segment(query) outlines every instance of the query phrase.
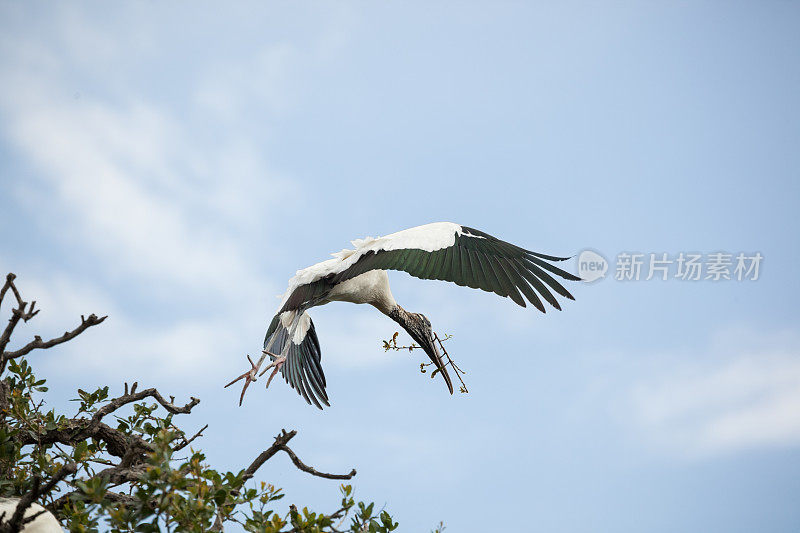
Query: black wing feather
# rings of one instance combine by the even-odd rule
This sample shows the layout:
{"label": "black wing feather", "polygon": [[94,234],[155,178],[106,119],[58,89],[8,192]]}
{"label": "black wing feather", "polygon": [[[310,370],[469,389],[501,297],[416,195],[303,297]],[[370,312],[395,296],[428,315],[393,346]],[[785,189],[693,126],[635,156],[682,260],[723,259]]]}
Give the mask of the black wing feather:
{"label": "black wing feather", "polygon": [[[279,313],[273,319],[267,331],[264,342],[264,349],[279,355],[286,351],[286,361],[281,368],[281,373],[286,382],[300,394],[308,403],[316,406],[321,409],[322,405],[329,406],[329,400],[325,390],[326,384],[324,373],[321,366],[321,350],[313,321],[309,318],[310,322],[309,327],[303,340],[299,345],[294,344],[289,337],[289,330],[282,324]],[[286,342],[290,343],[287,349]]]}
{"label": "black wing feather", "polygon": [[462,225],[462,233],[456,234],[454,244],[450,247],[430,252],[420,249],[411,249],[368,251],[351,267],[332,277],[331,282],[335,284],[347,280],[374,269],[387,269],[402,270],[418,278],[444,280],[509,297],[519,305],[525,307],[527,298],[536,308],[544,312],[543,299],[560,311],[561,306],[550,291],[571,299],[575,298],[551,274],[576,282],[581,278],[553,265],[547,261],[563,261],[570,258],[549,255],[533,252],[501,240],[481,231]]}

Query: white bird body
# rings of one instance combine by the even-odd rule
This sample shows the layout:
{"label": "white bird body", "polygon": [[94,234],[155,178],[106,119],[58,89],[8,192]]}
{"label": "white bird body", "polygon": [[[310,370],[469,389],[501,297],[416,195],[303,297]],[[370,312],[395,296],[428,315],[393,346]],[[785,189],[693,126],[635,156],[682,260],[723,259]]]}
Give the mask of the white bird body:
{"label": "white bird body", "polygon": [[[290,280],[277,312],[268,328],[264,343],[264,353],[273,359],[274,374],[280,370],[286,380],[309,403],[329,405],[318,340],[308,309],[336,301],[370,304],[400,324],[422,348],[441,372],[452,395],[452,384],[436,347],[430,323],[423,315],[406,312],[394,299],[386,270],[402,270],[418,278],[444,280],[509,297],[525,308],[525,298],[540,310],[546,312],[541,298],[560,311],[559,303],[550,291],[571,299],[575,299],[550,273],[572,281],[579,278],[552,265],[547,261],[562,261],[567,258],[546,255],[526,250],[475,229],[449,222],[439,222],[408,229],[378,238],[369,237],[351,241],[354,248],[334,253],[332,258],[298,271]],[[260,367],[262,359],[253,368],[229,384],[246,378],[242,395]]]}
{"label": "white bird body", "polygon": [[397,304],[390,290],[388,274],[385,270],[372,270],[336,285],[334,287],[324,302],[341,301],[359,304],[371,304],[383,313],[387,315],[394,309]]}
{"label": "white bird body", "polygon": [[[52,513],[46,510],[40,505],[33,503],[26,510],[24,514],[26,518],[44,511],[44,512],[31,522],[26,525],[20,530],[25,533],[63,533],[63,529]],[[0,498],[0,515],[5,514],[0,522],[1,525],[8,521],[14,513],[20,498]]]}
{"label": "white bird body", "polygon": [[[389,286],[388,274],[382,270],[373,270],[343,282],[335,286],[324,300],[320,301],[315,307],[336,301],[348,302],[358,304],[371,304],[387,316],[396,305]],[[303,312],[298,319],[292,338],[295,345],[301,344],[310,326],[310,317],[307,312]],[[297,310],[290,310],[279,313],[281,323],[284,328],[290,329],[297,316]],[[309,267],[314,268],[323,263]]]}
{"label": "white bird body", "polygon": [[[418,249],[424,251],[431,252],[452,246],[456,236],[463,234],[462,226],[448,222],[439,222],[408,229],[385,236],[376,238],[368,237],[351,241],[355,249],[344,249],[339,252],[332,253],[333,258],[318,263],[297,271],[294,277],[290,279],[287,290],[284,294],[280,307],[284,305],[296,288],[317,281],[325,276],[339,274],[351,267],[368,252],[388,251],[404,249]],[[372,290],[368,282],[362,282],[361,288],[368,291]],[[345,299],[341,301],[353,301],[353,303],[372,303],[367,301],[361,302]],[[388,276],[386,281],[388,289]]]}

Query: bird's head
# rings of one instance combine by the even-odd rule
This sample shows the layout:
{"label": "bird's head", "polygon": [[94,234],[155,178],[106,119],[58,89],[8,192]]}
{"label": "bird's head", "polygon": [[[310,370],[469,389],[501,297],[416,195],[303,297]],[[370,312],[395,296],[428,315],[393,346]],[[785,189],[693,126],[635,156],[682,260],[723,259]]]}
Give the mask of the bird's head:
{"label": "bird's head", "polygon": [[439,350],[436,344],[435,338],[430,321],[423,314],[407,312],[399,306],[389,316],[399,323],[408,333],[412,338],[425,352],[443,376],[451,393],[453,392],[452,384],[447,370],[444,366]]}
{"label": "bird's head", "polygon": [[406,330],[415,342],[432,358],[440,359],[441,357],[438,349],[435,343],[434,335],[431,324],[428,318],[422,314],[418,313],[409,313],[410,320],[408,321]]}

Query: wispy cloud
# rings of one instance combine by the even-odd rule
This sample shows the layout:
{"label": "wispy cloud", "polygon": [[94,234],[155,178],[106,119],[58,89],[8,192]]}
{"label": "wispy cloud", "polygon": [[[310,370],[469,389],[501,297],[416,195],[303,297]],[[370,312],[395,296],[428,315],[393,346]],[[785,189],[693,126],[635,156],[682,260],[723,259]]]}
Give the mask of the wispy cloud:
{"label": "wispy cloud", "polygon": [[[45,277],[24,271],[16,280],[24,299],[36,301],[40,313],[28,323],[20,325],[15,332],[14,346],[23,344],[37,334],[46,339],[56,337],[79,324],[80,316],[92,313],[109,316],[104,323],[87,331],[74,341],[46,351],[37,351],[28,357],[35,358],[44,375],[92,383],[99,377],[106,379],[119,378],[122,367],[128,375],[147,380],[164,379],[191,379],[193,383],[218,382],[220,372],[233,374],[236,369],[231,367],[232,347],[241,345],[241,332],[258,330],[261,325],[257,316],[220,323],[218,317],[206,316],[149,322],[113,302],[108,294],[97,285],[60,272],[48,272]],[[4,312],[11,302],[3,304]]]}
{"label": "wispy cloud", "polygon": [[166,280],[187,287],[224,292],[231,288],[225,280],[235,278],[238,286],[249,290],[259,281],[238,238],[254,234],[246,228],[260,207],[274,204],[276,191],[286,190],[283,183],[271,188],[269,172],[250,147],[241,144],[214,150],[195,139],[165,111],[152,104],[132,102],[121,106],[99,101],[84,103],[73,99],[61,101],[46,90],[55,81],[43,76],[32,85],[18,86],[19,96],[5,99],[6,133],[38,171],[35,180],[21,180],[16,187],[21,197],[31,199],[39,221],[55,229],[53,235],[96,255],[108,270],[147,281]]}
{"label": "wispy cloud", "polygon": [[706,352],[675,358],[665,357],[657,367],[657,376],[644,377],[633,387],[632,398],[636,418],[651,439],[668,449],[693,456],[730,452],[752,448],[800,445],[800,339],[793,335],[749,333],[745,335],[730,331]]}
{"label": "wispy cloud", "polygon": [[[40,247],[58,249],[60,260],[56,263],[34,254],[19,256],[15,250],[7,250],[3,267],[13,265],[29,289],[27,294],[48,308],[37,318],[36,327],[61,333],[83,313],[111,314],[108,321],[81,340],[80,347],[68,347],[51,363],[65,373],[75,369],[106,376],[117,371],[120,360],[141,372],[168,376],[204,374],[221,362],[220,355],[242,347],[242,338],[259,341],[251,332],[260,329],[273,300],[267,297],[282,290],[283,280],[269,281],[263,270],[263,258],[269,256],[271,243],[265,237],[280,215],[282,202],[292,192],[292,184],[272,171],[260,151],[250,140],[234,132],[222,138],[207,131],[217,125],[202,108],[189,107],[184,111],[142,93],[129,91],[112,72],[124,58],[125,41],[112,38],[114,28],[88,24],[82,17],[63,12],[51,21],[52,31],[46,39],[18,32],[0,39],[0,77],[7,81],[0,89],[1,132],[25,169],[6,169],[4,189],[11,192],[38,232]],[[98,83],[86,94],[77,93],[68,76],[73,68],[95,69],[89,77]],[[119,303],[120,291],[139,303]],[[97,54],[90,62],[81,54]],[[88,266],[90,275],[75,268]],[[47,264],[46,274],[36,266]],[[230,82],[246,84],[245,78]]]}

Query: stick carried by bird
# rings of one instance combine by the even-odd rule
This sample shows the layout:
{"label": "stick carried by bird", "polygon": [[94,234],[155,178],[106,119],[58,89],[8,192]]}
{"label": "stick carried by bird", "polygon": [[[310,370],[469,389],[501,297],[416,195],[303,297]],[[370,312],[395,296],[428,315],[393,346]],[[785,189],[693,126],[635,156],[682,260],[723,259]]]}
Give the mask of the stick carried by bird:
{"label": "stick carried by bird", "polygon": [[[453,385],[436,343],[430,322],[423,314],[408,312],[397,304],[390,289],[387,270],[401,270],[418,278],[443,280],[509,297],[522,307],[526,307],[526,299],[540,311],[545,312],[543,300],[556,309],[562,309],[553,293],[569,299],[575,299],[552,275],[575,282],[581,278],[551,264],[568,259],[529,251],[472,228],[449,222],[441,222],[423,225],[378,238],[368,238],[352,241],[353,248],[332,254],[333,258],[298,271],[290,281],[280,305],[267,330],[261,356],[256,363],[248,356],[251,368],[225,386],[244,380],[239,405],[250,384],[272,368],[266,387],[278,373],[309,403],[318,407],[329,406],[318,338],[308,309],[336,301],[369,304],[399,324],[426,353],[453,394]],[[261,366],[268,356],[271,361],[262,371]]]}

